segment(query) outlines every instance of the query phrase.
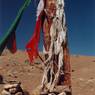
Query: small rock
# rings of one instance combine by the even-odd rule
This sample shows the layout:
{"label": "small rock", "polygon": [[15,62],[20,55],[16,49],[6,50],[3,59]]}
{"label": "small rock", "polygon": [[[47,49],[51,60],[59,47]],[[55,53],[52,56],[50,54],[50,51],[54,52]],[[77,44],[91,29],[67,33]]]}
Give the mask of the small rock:
{"label": "small rock", "polygon": [[18,92],[14,95],[23,95],[23,93],[22,92]]}
{"label": "small rock", "polygon": [[18,84],[8,84],[10,83],[4,85],[4,89],[9,89],[15,87],[17,87]]}
{"label": "small rock", "polygon": [[15,74],[14,78],[18,78]]}
{"label": "small rock", "polygon": [[10,64],[6,64],[6,67],[10,66],[8,65]]}
{"label": "small rock", "polygon": [[80,81],[86,81],[82,78],[79,78]]}
{"label": "small rock", "polygon": [[8,91],[4,90],[1,92],[1,95],[11,95]]}
{"label": "small rock", "polygon": [[2,68],[4,67],[0,67],[0,70],[4,69]]}
{"label": "small rock", "polygon": [[[4,90],[2,92],[3,94],[2,95],[23,95],[23,91],[20,85],[22,84],[20,82],[12,81],[11,81],[9,82],[8,83],[4,85]],[[7,93],[8,93],[9,94],[7,94]]]}
{"label": "small rock", "polygon": [[47,94],[50,95],[55,95],[57,94],[51,93]]}
{"label": "small rock", "polygon": [[0,84],[4,83],[3,82],[3,77],[4,76],[0,75]]}
{"label": "small rock", "polygon": [[57,95],[66,95],[66,93],[64,92],[61,93]]}
{"label": "small rock", "polygon": [[72,72],[75,72],[75,70],[72,70]]}
{"label": "small rock", "polygon": [[24,63],[26,64],[30,64],[30,61],[29,60],[25,60]]}
{"label": "small rock", "polygon": [[10,88],[9,91],[11,94],[15,94],[17,91],[17,89],[15,88]]}
{"label": "small rock", "polygon": [[91,61],[94,62],[95,62],[95,60]]}

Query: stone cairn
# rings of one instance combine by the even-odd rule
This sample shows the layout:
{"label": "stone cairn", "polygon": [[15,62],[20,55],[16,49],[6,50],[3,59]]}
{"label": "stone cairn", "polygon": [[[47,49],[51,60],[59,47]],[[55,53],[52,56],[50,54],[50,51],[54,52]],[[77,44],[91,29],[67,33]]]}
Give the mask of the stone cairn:
{"label": "stone cairn", "polygon": [[24,93],[21,87],[21,83],[19,82],[17,82],[13,81],[15,82],[10,82],[5,84],[3,88],[3,92],[2,90],[1,95],[24,95]]}

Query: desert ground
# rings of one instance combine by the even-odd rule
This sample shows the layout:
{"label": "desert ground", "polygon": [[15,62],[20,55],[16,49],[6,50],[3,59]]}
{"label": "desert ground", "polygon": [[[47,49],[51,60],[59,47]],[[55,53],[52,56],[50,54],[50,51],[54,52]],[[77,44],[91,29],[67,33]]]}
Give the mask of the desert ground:
{"label": "desert ground", "polygon": [[[13,54],[12,55],[9,51],[5,50],[2,55],[1,57],[0,55],[0,76],[2,76],[3,80],[0,79],[0,92],[2,91],[3,87],[3,82],[10,81],[20,81],[22,84],[22,88],[28,92],[29,92],[30,95],[32,95],[32,91],[33,91],[40,85],[42,77],[43,71],[42,65],[38,63],[42,62],[38,59],[39,60],[36,60],[35,64],[31,64],[31,66],[28,61],[28,57],[26,53],[26,52],[18,50],[17,53]],[[72,72],[72,91],[73,95],[95,95],[95,56],[89,56],[75,55],[71,55],[71,60],[70,58],[71,62]]]}

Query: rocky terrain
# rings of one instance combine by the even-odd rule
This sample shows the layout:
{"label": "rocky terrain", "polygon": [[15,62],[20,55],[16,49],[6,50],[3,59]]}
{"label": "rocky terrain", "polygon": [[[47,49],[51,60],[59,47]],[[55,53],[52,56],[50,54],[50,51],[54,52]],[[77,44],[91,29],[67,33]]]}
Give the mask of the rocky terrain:
{"label": "rocky terrain", "polygon": [[[42,62],[38,59],[37,61],[36,59],[36,64],[31,64],[30,66],[26,52],[22,51],[17,51],[17,53],[13,55],[9,51],[5,50],[3,54],[2,55],[1,57],[0,55],[0,93],[1,93],[3,89],[4,83],[7,83],[9,81],[17,81],[21,82],[21,87],[31,95],[32,95],[32,93],[40,84],[42,78],[43,70],[42,65],[38,63]],[[73,55],[72,57],[71,55],[71,59],[72,75],[72,83],[73,95],[95,95],[95,57],[93,56],[85,56],[77,55]]]}

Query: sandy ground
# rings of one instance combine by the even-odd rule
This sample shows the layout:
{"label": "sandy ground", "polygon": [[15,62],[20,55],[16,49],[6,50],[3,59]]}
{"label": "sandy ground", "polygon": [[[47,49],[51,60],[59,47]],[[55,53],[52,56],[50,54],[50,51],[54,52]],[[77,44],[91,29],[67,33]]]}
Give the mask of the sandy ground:
{"label": "sandy ground", "polygon": [[[4,76],[3,77],[3,80],[6,81],[10,81],[14,80],[19,81],[22,83],[22,88],[26,90],[31,94],[29,95],[33,95],[31,93],[36,87],[40,85],[42,77],[43,72],[42,67],[39,60],[35,63],[39,63],[38,64],[32,65],[30,66],[26,60],[28,59],[27,55],[26,53],[22,51],[18,51],[17,53],[13,55],[11,54],[7,51],[5,51],[1,57],[0,55],[0,75]],[[73,95],[95,95],[95,58],[94,56],[90,57],[92,56],[86,56],[74,55],[72,56],[71,57],[72,74],[72,83]],[[2,91],[3,85],[4,84],[0,84],[0,92]]]}

